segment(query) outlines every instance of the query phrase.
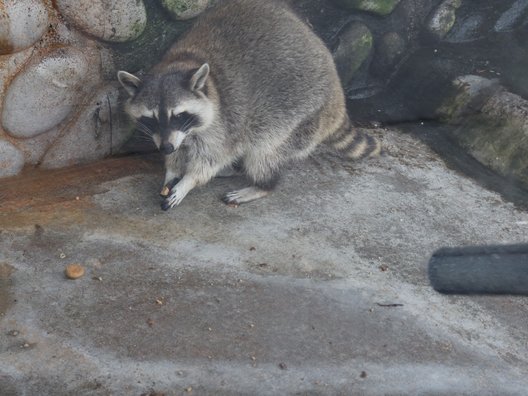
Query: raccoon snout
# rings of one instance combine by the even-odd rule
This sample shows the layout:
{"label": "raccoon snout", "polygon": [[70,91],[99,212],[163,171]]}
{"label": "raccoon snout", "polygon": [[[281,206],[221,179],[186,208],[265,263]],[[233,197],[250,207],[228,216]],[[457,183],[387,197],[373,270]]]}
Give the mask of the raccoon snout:
{"label": "raccoon snout", "polygon": [[173,153],[175,150],[175,148],[173,144],[171,143],[164,143],[160,146],[160,150],[163,154],[167,155]]}

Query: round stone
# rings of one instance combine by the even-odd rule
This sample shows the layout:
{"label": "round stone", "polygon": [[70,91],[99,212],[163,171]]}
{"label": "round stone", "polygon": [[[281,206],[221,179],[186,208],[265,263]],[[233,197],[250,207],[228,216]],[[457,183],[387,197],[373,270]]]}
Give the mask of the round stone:
{"label": "round stone", "polygon": [[445,40],[452,43],[461,43],[474,41],[484,37],[488,34],[486,23],[487,18],[485,13],[481,11],[476,11],[476,12],[457,18],[454,25],[446,36]]}
{"label": "round stone", "polygon": [[428,23],[428,28],[431,33],[439,38],[444,38],[447,34],[453,27],[456,20],[456,11],[461,5],[461,0],[446,0],[437,8],[431,16]]}
{"label": "round stone", "polygon": [[48,26],[48,14],[45,6],[41,1],[31,0],[4,0],[0,4],[0,55],[7,54],[19,51],[30,46],[43,36]]}
{"label": "round stone", "polygon": [[346,26],[338,37],[338,43],[334,51],[334,57],[338,71],[344,85],[348,84],[358,70],[368,57],[371,51],[373,44],[373,36],[367,26],[359,22],[353,22]]}
{"label": "round stone", "polygon": [[72,47],[64,47],[49,54],[38,62],[31,65],[20,73],[13,81],[6,92],[2,116],[2,125],[13,137],[24,138],[33,137],[51,129],[65,119],[75,105],[79,101],[80,87],[88,71],[88,62],[84,55],[78,50]]}
{"label": "round stone", "polygon": [[142,0],[94,0],[90,1],[68,0],[55,0],[56,5],[63,16],[70,21],[81,30],[104,41],[117,42],[124,42],[132,40],[140,36],[145,28],[147,20],[146,10]]}
{"label": "round stone", "polygon": [[168,10],[173,17],[178,20],[185,20],[193,18],[197,16],[201,13],[207,8],[209,4],[209,0],[161,0],[163,7]]}
{"label": "round stone", "polygon": [[512,5],[507,11],[503,13],[496,23],[494,29],[497,32],[502,32],[514,30],[514,28],[518,26],[522,19],[526,15],[528,8],[528,0],[516,0]]}
{"label": "round stone", "polygon": [[0,177],[4,177],[13,176],[19,173],[22,169],[24,165],[24,157],[21,151],[9,142],[4,140],[0,140]]}

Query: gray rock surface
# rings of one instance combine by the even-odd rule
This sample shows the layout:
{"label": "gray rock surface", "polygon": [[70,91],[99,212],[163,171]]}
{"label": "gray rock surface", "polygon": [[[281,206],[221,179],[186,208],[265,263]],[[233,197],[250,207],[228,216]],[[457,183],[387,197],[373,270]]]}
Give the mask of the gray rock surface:
{"label": "gray rock surface", "polygon": [[142,0],[94,0],[90,1],[68,0],[56,0],[57,7],[64,17],[70,21],[83,31],[105,41],[116,42],[120,42],[132,40],[136,38],[142,33],[146,26],[147,18],[145,7]]}
{"label": "gray rock surface", "polygon": [[0,139],[0,177],[4,177],[13,176],[20,172],[24,164],[24,157],[21,151],[7,141]]}
{"label": "gray rock surface", "polygon": [[26,138],[33,137],[49,130],[65,119],[70,113],[76,104],[80,104],[81,86],[87,76],[89,61],[84,55],[82,51],[73,47],[65,47],[54,51],[26,68],[19,73],[10,85],[6,93],[2,114],[2,126],[14,137]]}
{"label": "gray rock surface", "polygon": [[[431,253],[440,246],[526,242],[528,214],[445,166],[442,160],[409,135],[386,131],[384,141],[389,155],[376,161],[348,164],[323,151],[308,161],[289,167],[277,192],[264,199],[235,209],[224,206],[219,199],[222,193],[245,183],[238,178],[220,179],[192,192],[176,210],[160,212],[158,191],[162,178],[161,168],[147,173],[140,159],[118,176],[99,183],[94,175],[102,176],[119,166],[116,158],[73,175],[64,170],[53,171],[52,178],[69,187],[48,189],[56,198],[46,201],[46,192],[32,197],[28,178],[13,186],[12,200],[0,202],[0,283],[0,356],[0,389],[28,395],[134,395],[162,393],[168,396],[187,394],[210,395],[358,394],[363,395],[523,395],[527,388],[528,340],[528,307],[524,297],[442,296],[429,287],[425,267]],[[87,269],[84,277],[74,282],[63,278],[64,266],[78,261]],[[44,175],[44,188],[51,182]]]}
{"label": "gray rock surface", "polygon": [[28,47],[35,43],[44,33],[48,27],[48,13],[45,5],[39,1],[29,0],[4,0],[0,7],[0,55],[19,51]]}

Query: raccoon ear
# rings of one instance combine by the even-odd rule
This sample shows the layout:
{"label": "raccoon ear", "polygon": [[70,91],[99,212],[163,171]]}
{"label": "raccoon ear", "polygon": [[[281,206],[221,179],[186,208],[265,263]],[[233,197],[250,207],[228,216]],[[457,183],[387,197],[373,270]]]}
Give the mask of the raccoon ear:
{"label": "raccoon ear", "polygon": [[192,91],[194,91],[201,90],[204,86],[209,75],[210,69],[209,64],[205,63],[195,72],[191,78],[190,83],[190,87]]}
{"label": "raccoon ear", "polygon": [[119,71],[117,74],[118,79],[121,84],[125,89],[130,96],[134,96],[138,91],[142,84],[141,80],[136,76],[125,71]]}

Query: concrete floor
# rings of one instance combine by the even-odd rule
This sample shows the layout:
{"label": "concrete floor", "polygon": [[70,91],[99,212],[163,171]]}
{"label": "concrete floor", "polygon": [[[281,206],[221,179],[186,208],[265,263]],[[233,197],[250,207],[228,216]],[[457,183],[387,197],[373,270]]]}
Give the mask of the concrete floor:
{"label": "concrete floor", "polygon": [[[233,209],[220,203],[221,194],[244,183],[239,179],[219,179],[191,193],[176,210],[161,212],[158,193],[162,176],[158,163],[144,158],[114,159],[80,168],[42,173],[31,172],[16,180],[3,180],[0,189],[0,395],[280,395],[284,394],[441,395],[526,395],[528,387],[528,299],[521,297],[470,297],[438,295],[428,284],[425,264],[437,247],[474,244],[527,242],[528,214],[446,167],[438,157],[410,136],[387,131],[384,139],[389,155],[378,160],[348,164],[323,151],[308,161],[289,167],[276,194]],[[75,261],[87,268],[84,277],[75,281],[64,279],[64,267]]]}

